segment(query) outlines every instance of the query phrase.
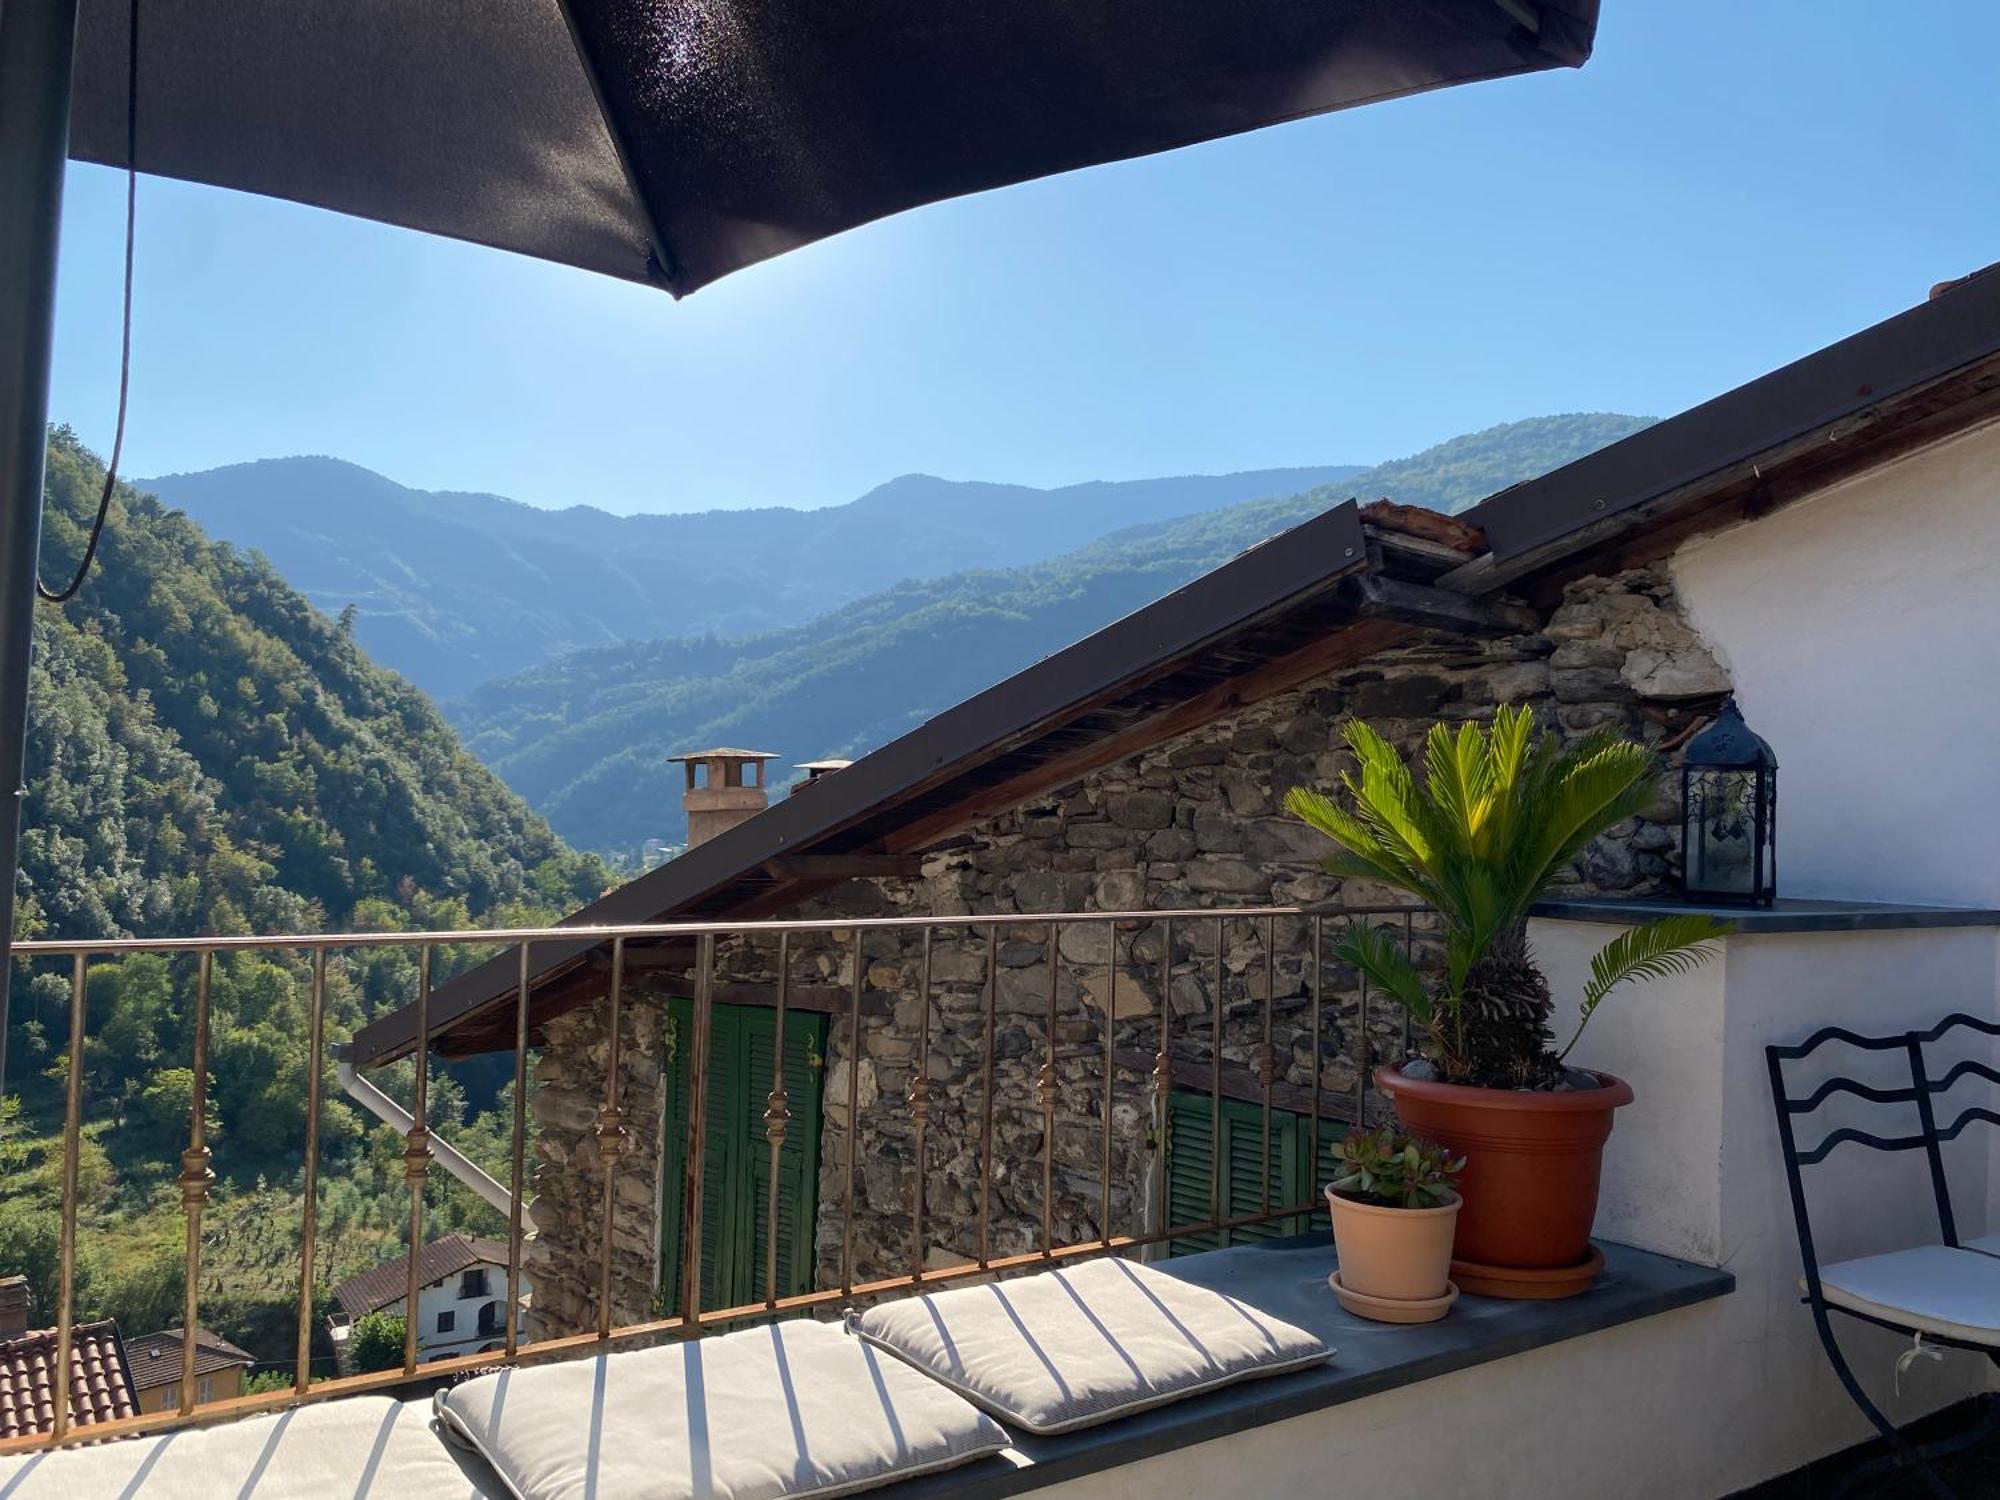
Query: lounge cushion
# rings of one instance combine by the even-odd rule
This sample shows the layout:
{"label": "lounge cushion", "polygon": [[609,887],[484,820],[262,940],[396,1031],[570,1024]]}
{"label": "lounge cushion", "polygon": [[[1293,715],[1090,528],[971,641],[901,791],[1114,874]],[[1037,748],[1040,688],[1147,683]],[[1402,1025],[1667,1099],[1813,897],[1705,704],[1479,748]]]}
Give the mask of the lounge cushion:
{"label": "lounge cushion", "polygon": [[962,1399],[823,1323],[789,1321],[710,1338],[486,1375],[438,1396],[441,1418],[479,1450],[519,1500],[765,1500],[844,1495],[996,1453],[1009,1443],[1004,1431]]}
{"label": "lounge cushion", "polygon": [[1936,1245],[1911,1248],[1823,1266],[1821,1276],[1827,1302],[1907,1328],[2000,1347],[2000,1258],[1968,1249]]}
{"label": "lounge cushion", "polygon": [[1133,1262],[1108,1258],[1033,1276],[879,1305],[852,1317],[848,1326],[864,1340],[892,1352],[1006,1421],[1033,1433],[1052,1434],[1090,1426],[1251,1377],[1275,1374],[1322,1362],[1333,1353],[1319,1338],[1224,1295]]}
{"label": "lounge cushion", "polygon": [[453,1450],[434,1431],[429,1401],[401,1402],[382,1396],[354,1396],[219,1426],[121,1440],[57,1452],[0,1459],[0,1495],[7,1500],[94,1500],[133,1496],[145,1500],[505,1500],[506,1491],[478,1459]]}

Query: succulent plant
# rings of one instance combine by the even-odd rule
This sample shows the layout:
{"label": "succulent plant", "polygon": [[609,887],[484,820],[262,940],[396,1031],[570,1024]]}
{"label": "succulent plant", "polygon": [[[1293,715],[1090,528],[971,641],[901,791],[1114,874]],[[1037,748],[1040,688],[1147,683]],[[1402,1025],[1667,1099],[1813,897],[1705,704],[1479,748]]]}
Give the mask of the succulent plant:
{"label": "succulent plant", "polygon": [[1342,1171],[1328,1186],[1335,1195],[1382,1206],[1406,1208],[1435,1208],[1451,1201],[1455,1192],[1453,1182],[1465,1165],[1464,1158],[1451,1159],[1441,1148],[1386,1127],[1378,1131],[1352,1131],[1335,1146],[1335,1161]]}

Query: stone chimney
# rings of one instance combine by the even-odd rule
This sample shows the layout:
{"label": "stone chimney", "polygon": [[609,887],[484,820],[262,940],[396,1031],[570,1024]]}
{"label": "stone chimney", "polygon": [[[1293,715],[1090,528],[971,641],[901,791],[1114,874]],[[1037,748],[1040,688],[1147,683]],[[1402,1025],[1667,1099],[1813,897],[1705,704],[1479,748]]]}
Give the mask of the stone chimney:
{"label": "stone chimney", "polygon": [[28,1329],[29,1296],[27,1278],[21,1274],[0,1278],[0,1341],[24,1336]]}
{"label": "stone chimney", "polygon": [[687,771],[683,805],[687,813],[689,850],[758,814],[768,806],[765,765],[776,757],[775,753],[732,748],[717,748],[670,757],[670,761],[683,763]]}
{"label": "stone chimney", "polygon": [[805,778],[793,783],[789,794],[794,795],[817,783],[832,772],[842,769],[853,763],[849,760],[831,759],[796,764],[795,768],[806,772]]}

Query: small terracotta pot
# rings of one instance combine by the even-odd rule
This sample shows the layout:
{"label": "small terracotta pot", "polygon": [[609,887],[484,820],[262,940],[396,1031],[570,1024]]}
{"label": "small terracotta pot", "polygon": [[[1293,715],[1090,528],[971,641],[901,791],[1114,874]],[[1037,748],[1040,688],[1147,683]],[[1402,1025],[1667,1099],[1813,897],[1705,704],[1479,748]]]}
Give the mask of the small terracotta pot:
{"label": "small terracotta pot", "polygon": [[1326,1191],[1338,1257],[1341,1286],[1362,1296],[1404,1301],[1435,1300],[1447,1291],[1456,1223],[1462,1200],[1426,1208],[1406,1208],[1377,1205],[1340,1196],[1329,1187]]}
{"label": "small terracotta pot", "polygon": [[1603,1146],[1611,1131],[1614,1111],[1635,1098],[1630,1085],[1610,1074],[1598,1073],[1601,1089],[1552,1092],[1479,1088],[1409,1078],[1390,1066],[1375,1072],[1376,1085],[1392,1098],[1403,1130],[1465,1158],[1466,1166],[1457,1184],[1465,1205],[1458,1222],[1455,1254],[1459,1260],[1494,1267],[1545,1269],[1579,1266],[1590,1256],[1589,1240],[1597,1206]]}

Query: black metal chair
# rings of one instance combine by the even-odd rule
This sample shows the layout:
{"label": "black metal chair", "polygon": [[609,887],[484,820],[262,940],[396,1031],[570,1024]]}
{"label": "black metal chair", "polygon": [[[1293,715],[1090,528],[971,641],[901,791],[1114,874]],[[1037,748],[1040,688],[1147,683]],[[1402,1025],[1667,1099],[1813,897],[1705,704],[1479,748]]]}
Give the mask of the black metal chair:
{"label": "black metal chair", "polygon": [[[2000,1233],[1960,1240],[1941,1148],[1975,1122],[2000,1125],[2000,1112],[1974,1104],[1941,1129],[1937,1123],[1937,1097],[1969,1076],[2000,1085],[2000,1072],[1980,1062],[1962,1059],[1934,1078],[1925,1051],[1960,1028],[2000,1038],[2000,1024],[1956,1013],[1927,1030],[1869,1037],[1839,1028],[1825,1028],[1798,1044],[1765,1048],[1803,1266],[1805,1299],[1830,1362],[1848,1394],[1883,1437],[1889,1452],[1843,1477],[1834,1494],[1844,1494],[1859,1482],[1896,1468],[1913,1467],[1936,1496],[1956,1500],[1932,1461],[1971,1446],[1988,1436],[2000,1420],[1991,1410],[1971,1431],[1917,1446],[1901,1433],[1862,1389],[1836,1339],[1829,1313],[1835,1312],[1937,1345],[1983,1353],[2000,1368]],[[1848,1143],[1884,1152],[1923,1151],[1928,1162],[1939,1228],[1939,1241],[1823,1266],[1818,1258],[1802,1173]],[[1909,1084],[1884,1088],[1836,1074],[1799,1099],[1788,1092],[1784,1066],[1835,1043],[1870,1052],[1904,1052],[1909,1068]],[[1849,1126],[1833,1129],[1804,1151],[1798,1145],[1794,1123],[1838,1095],[1850,1095],[1874,1105],[1914,1107],[1919,1125],[1915,1134],[1877,1135]]]}

